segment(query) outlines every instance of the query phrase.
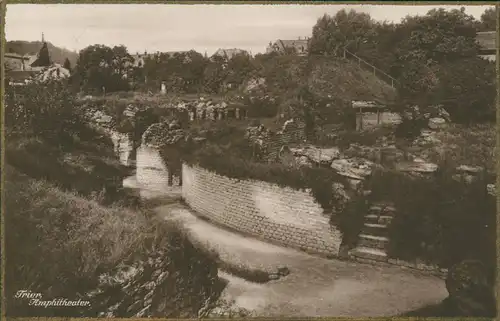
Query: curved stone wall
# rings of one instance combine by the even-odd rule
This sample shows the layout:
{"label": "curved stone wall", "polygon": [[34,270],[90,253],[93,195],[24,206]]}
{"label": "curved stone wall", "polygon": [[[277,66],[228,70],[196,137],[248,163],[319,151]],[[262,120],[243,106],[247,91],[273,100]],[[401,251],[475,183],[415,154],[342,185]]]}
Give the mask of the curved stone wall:
{"label": "curved stone wall", "polygon": [[299,191],[260,181],[238,180],[219,175],[199,167],[194,167],[184,164],[182,170],[183,183],[182,188],[182,195],[186,203],[194,210],[214,222],[244,233],[287,246],[322,255],[338,255],[341,239],[341,235],[339,231],[332,228],[329,223],[329,216],[324,214],[321,207],[307,191]]}

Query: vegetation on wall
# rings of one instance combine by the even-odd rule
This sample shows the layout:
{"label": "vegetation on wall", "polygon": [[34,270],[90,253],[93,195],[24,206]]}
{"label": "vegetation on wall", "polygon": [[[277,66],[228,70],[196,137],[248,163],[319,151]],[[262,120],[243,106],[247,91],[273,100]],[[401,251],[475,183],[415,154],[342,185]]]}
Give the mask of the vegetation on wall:
{"label": "vegetation on wall", "polygon": [[258,180],[278,185],[282,187],[288,187],[299,190],[305,190],[310,189],[310,193],[322,207],[325,211],[329,212],[337,205],[334,197],[335,193],[333,184],[336,182],[345,183],[345,178],[326,168],[316,168],[302,167],[294,168],[278,163],[262,163],[252,160],[252,149],[248,148],[248,143],[245,139],[237,140],[231,139],[232,143],[226,145],[209,143],[205,142],[203,146],[199,145],[184,146],[180,156],[187,164],[199,166],[220,175],[240,180]]}

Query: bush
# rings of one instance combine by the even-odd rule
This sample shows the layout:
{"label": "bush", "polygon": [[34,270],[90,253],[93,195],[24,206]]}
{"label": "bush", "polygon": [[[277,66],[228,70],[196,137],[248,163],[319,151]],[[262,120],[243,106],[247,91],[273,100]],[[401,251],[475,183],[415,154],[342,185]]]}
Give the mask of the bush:
{"label": "bush", "polygon": [[5,107],[5,125],[8,133],[15,132],[21,132],[27,135],[42,136],[57,142],[61,145],[70,144],[72,136],[78,133],[85,125],[83,114],[76,101],[75,97],[69,90],[67,85],[61,81],[52,81],[45,83],[34,82],[24,86],[6,87]]}
{"label": "bush", "polygon": [[62,148],[54,146],[53,142],[35,137],[29,138],[10,135],[5,147],[6,160],[12,166],[33,178],[47,180],[63,189],[76,191],[83,195],[89,195],[96,191],[106,190],[105,197],[107,202],[116,200],[121,193],[122,179],[129,174],[129,170],[120,164],[113,153],[112,143],[96,136],[93,140],[91,134],[98,135],[93,131],[87,135],[87,141],[82,141],[79,137],[75,137],[70,144]]}
{"label": "bush", "polygon": [[350,249],[355,247],[358,243],[359,237],[365,222],[365,216],[369,208],[369,201],[367,197],[363,196],[359,196],[350,200],[342,211],[333,214],[330,219],[330,224],[338,228],[342,235],[342,246],[345,246]]}

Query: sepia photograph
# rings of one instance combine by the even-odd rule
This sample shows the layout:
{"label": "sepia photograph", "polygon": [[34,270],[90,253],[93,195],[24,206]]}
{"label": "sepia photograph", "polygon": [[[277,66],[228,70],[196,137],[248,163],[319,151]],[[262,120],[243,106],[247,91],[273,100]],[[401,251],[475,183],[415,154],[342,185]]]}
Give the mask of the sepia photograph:
{"label": "sepia photograph", "polygon": [[500,7],[493,2],[480,4],[401,3],[343,4],[338,2],[253,4],[249,2],[208,4],[198,3],[61,4],[5,3],[2,54],[3,133],[2,152],[3,291],[6,317],[143,318],[201,319],[323,317],[497,317],[496,286],[496,173],[498,20]]}

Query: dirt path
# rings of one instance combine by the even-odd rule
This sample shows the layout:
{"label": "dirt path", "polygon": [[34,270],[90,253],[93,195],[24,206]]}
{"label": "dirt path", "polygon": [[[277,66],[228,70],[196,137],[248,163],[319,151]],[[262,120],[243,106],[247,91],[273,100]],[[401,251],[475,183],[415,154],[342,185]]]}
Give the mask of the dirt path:
{"label": "dirt path", "polygon": [[278,266],[287,266],[291,272],[288,276],[263,284],[252,283],[222,272],[221,276],[229,281],[223,295],[226,299],[235,300],[236,306],[253,311],[256,316],[281,317],[332,316],[370,317],[394,316],[442,301],[447,295],[444,281],[438,278],[398,267],[383,267],[360,263],[325,259],[290,249],[273,245],[220,228],[196,216],[187,208],[179,203],[155,207],[155,210],[162,218],[175,221],[188,231],[193,240],[217,251],[223,261],[253,269],[270,270],[275,271]]}

